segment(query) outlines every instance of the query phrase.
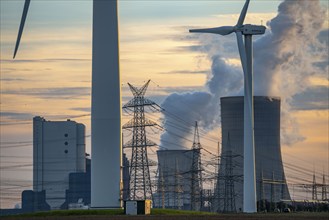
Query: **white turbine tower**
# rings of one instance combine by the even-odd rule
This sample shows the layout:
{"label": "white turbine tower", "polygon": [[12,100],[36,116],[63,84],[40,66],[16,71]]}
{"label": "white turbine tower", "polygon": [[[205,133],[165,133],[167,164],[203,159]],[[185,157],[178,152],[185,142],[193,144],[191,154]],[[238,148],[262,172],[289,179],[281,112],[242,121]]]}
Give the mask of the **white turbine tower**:
{"label": "white turbine tower", "polygon": [[[236,26],[227,26],[205,29],[198,29],[190,30],[190,32],[208,33],[219,34],[224,36],[235,32],[236,34],[240,57],[244,75],[244,147],[244,173],[243,196],[243,212],[250,213],[257,212],[256,199],[256,188],[255,165],[254,131],[254,116],[253,93],[253,65],[252,58],[253,54],[252,45],[252,35],[260,35],[265,33],[266,26],[262,26],[247,24],[243,24],[246,15],[250,0],[247,0],[242,10]],[[243,43],[242,34],[245,38]]]}
{"label": "white turbine tower", "polygon": [[[92,103],[91,114],[92,154],[91,177],[91,208],[118,208],[122,206],[120,197],[121,183],[121,162],[122,158],[121,131],[121,96],[119,66],[119,50],[117,4],[117,0],[93,0],[93,24],[92,77]],[[30,2],[30,0],[25,0],[25,2],[14,53],[15,58],[20,42]]]}

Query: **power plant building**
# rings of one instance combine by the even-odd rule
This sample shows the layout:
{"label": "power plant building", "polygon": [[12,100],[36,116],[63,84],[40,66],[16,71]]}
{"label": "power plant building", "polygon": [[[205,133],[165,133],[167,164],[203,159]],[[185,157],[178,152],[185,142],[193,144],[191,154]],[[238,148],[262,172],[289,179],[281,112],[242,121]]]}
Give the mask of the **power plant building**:
{"label": "power plant building", "polygon": [[86,172],[82,172],[72,173],[69,174],[69,187],[66,191],[66,197],[65,201],[66,202],[61,205],[61,209],[69,209],[71,204],[77,204],[79,203],[86,206],[91,204],[91,159],[87,157],[86,158]]}
{"label": "power plant building", "polygon": [[190,209],[191,203],[191,180],[192,174],[191,172],[193,156],[193,150],[161,150],[157,151],[159,175],[158,178],[158,187],[157,192],[154,197],[154,207],[162,207],[176,209]]}
{"label": "power plant building", "polygon": [[[282,162],[280,140],[280,98],[276,97],[254,96],[254,126],[255,148],[256,172],[256,187],[258,206],[259,210],[265,210],[265,203],[271,203],[280,202],[281,199],[290,199]],[[243,210],[243,144],[244,110],[244,101],[243,97],[222,97],[221,102],[222,142],[222,149],[217,186],[215,190],[217,199],[214,211],[225,212],[229,212]]]}
{"label": "power plant building", "polygon": [[61,205],[65,202],[65,193],[69,188],[69,173],[86,172],[85,147],[85,125],[72,121],[48,121],[41,117],[38,116],[33,118],[33,191],[38,192],[45,191],[46,202],[50,205],[51,209],[59,209]]}

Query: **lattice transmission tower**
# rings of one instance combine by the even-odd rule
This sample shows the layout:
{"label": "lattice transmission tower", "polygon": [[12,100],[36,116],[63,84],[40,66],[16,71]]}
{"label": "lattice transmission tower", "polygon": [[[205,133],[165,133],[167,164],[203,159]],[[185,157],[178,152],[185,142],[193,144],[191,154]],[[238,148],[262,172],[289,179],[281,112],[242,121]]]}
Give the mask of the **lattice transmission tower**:
{"label": "lattice transmission tower", "polygon": [[328,196],[327,198],[327,187],[325,178],[325,174],[323,174],[322,190],[322,199],[323,201],[327,200]]}
{"label": "lattice transmission tower", "polygon": [[125,144],[123,148],[131,148],[132,150],[131,154],[130,169],[130,185],[129,200],[139,200],[152,199],[152,186],[150,176],[150,172],[149,167],[150,163],[147,152],[147,148],[152,146],[156,146],[156,143],[148,139],[146,133],[146,127],[157,126],[157,123],[150,120],[145,117],[145,107],[149,107],[154,111],[159,111],[160,107],[154,102],[144,97],[150,81],[149,79],[141,88],[137,88],[128,83],[130,89],[134,96],[128,103],[123,106],[123,110],[133,111],[133,118],[124,125],[122,129],[132,129],[132,139]]}
{"label": "lattice transmission tower", "polygon": [[313,177],[312,192],[312,200],[317,200],[318,199],[317,196],[317,186],[315,174],[315,172],[314,170]]}
{"label": "lattice transmission tower", "polygon": [[183,195],[183,188],[182,181],[183,177],[180,172],[179,170],[177,158],[176,157],[175,164],[175,169],[174,192],[174,209],[182,209],[183,205],[182,197]]}
{"label": "lattice transmission tower", "polygon": [[194,139],[192,147],[193,153],[192,159],[191,176],[191,210],[195,210],[197,211],[201,209],[202,203],[202,176],[201,155],[201,147],[198,128],[198,124],[199,123],[195,122],[195,126]]}
{"label": "lattice transmission tower", "polygon": [[223,212],[236,212],[235,197],[236,197],[234,185],[235,183],[235,178],[236,178],[233,171],[233,158],[238,156],[232,154],[232,147],[230,141],[230,136],[228,132],[228,150],[222,154],[222,159],[225,163],[225,167],[224,186],[224,207]]}

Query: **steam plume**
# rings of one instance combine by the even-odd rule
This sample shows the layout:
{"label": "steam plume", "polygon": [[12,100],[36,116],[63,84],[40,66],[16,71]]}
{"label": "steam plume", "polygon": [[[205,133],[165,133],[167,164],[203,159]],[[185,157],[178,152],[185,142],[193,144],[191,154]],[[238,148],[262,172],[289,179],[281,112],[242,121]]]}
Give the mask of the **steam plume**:
{"label": "steam plume", "polygon": [[[282,101],[282,130],[281,139],[282,143],[290,145],[304,139],[299,133],[297,124],[291,114],[293,97],[311,87],[310,77],[316,75],[326,78],[328,70],[328,36],[328,30],[323,30],[326,12],[322,7],[319,0],[286,0],[279,5],[277,16],[267,23],[268,29],[266,34],[254,42],[254,76],[255,95],[280,96]],[[219,125],[220,114],[219,98],[225,96],[243,95],[243,76],[241,66],[232,65],[227,59],[234,51],[236,60],[238,57],[234,35],[232,38],[201,34],[196,36],[202,46],[197,47],[199,51],[207,54],[208,59],[212,61],[211,72],[206,85],[208,92],[202,92],[174,94],[169,95],[162,105],[164,109],[192,124],[197,120],[203,128],[212,129]],[[175,119],[165,115],[164,126],[167,130],[185,137],[189,134],[190,130],[181,131],[177,126],[173,127]],[[164,133],[161,137],[161,145],[170,148],[171,141],[184,147],[184,140],[178,137],[174,137],[169,133]]]}

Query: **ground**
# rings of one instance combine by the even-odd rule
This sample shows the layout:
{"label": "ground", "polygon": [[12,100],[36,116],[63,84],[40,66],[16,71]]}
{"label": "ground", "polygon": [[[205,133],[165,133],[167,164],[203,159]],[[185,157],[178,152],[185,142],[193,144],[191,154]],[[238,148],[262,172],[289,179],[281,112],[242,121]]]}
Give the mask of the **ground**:
{"label": "ground", "polygon": [[249,220],[270,220],[274,219],[287,220],[329,220],[329,212],[309,212],[287,213],[273,213],[241,214],[218,214],[203,212],[195,212],[171,210],[163,210],[157,209],[152,211],[152,215],[145,215],[131,216],[123,215],[123,210],[78,210],[58,211],[54,211],[14,216],[3,217],[0,219],[17,220],[24,220],[28,219],[35,220],[91,220],[103,220],[107,219],[116,220],[175,220],[228,220],[238,219]]}

